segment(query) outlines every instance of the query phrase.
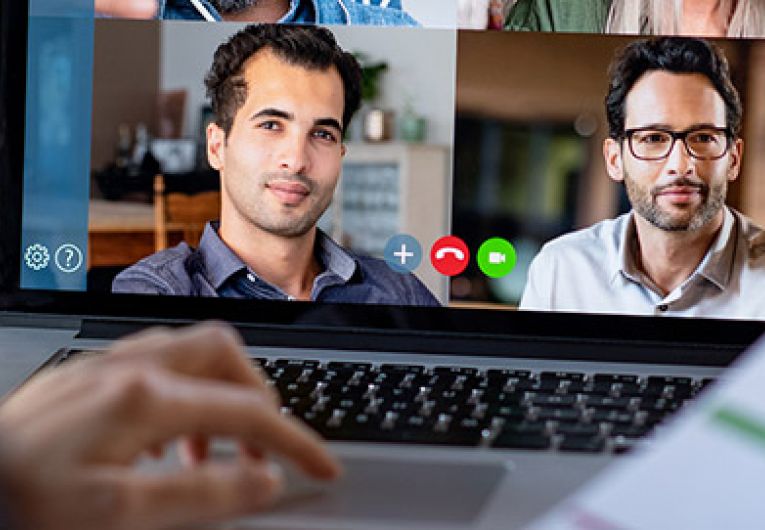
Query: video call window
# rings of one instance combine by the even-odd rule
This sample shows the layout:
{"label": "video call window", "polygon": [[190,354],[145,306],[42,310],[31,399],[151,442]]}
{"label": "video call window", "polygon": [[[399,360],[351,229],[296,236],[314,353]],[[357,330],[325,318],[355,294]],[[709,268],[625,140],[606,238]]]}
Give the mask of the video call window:
{"label": "video call window", "polygon": [[[612,134],[604,103],[608,89],[610,65],[624,48],[638,42],[635,38],[526,33],[461,32],[458,47],[457,124],[455,150],[454,232],[469,234],[472,249],[499,228],[517,243],[518,275],[489,279],[474,267],[452,282],[451,297],[470,306],[584,312],[754,318],[763,316],[764,304],[755,294],[763,285],[763,237],[758,227],[765,215],[759,198],[763,190],[761,108],[761,41],[733,40],[717,42],[730,65],[729,76],[705,41],[665,41],[669,51],[654,50],[635,53],[671,55],[685,45],[690,56],[707,56],[716,73],[684,75],[664,71],[662,76],[644,76],[658,85],[635,83],[625,101],[622,129]],[[652,243],[698,232],[703,225],[714,232],[694,254],[646,257]],[[710,79],[721,84],[732,82],[741,101],[740,131],[730,130],[732,110]],[[676,158],[638,160],[632,152],[641,132],[644,143],[660,144]],[[636,206],[646,219],[636,236],[630,211]],[[684,264],[684,274],[665,278],[659,272]],[[703,92],[712,98],[707,103],[691,99]],[[495,68],[512,57],[512,68]],[[624,72],[619,83],[634,83]]]}
{"label": "video call window", "polygon": [[[364,82],[355,89],[362,106],[348,124],[343,94],[352,92],[350,84],[332,83],[327,93],[319,93],[314,74],[335,72],[336,66],[301,63],[310,53],[314,31],[306,26],[276,26],[265,32],[247,25],[101,20],[96,23],[91,197],[89,221],[89,288],[104,292],[265,298],[408,305],[437,305],[448,302],[447,279],[425,266],[413,272],[392,270],[386,261],[386,246],[391,238],[404,232],[426,245],[448,232],[453,130],[455,32],[447,30],[415,30],[408,28],[336,27],[326,30],[361,66]],[[264,252],[268,242],[251,232],[247,239],[225,233],[226,206],[253,220],[250,225],[288,242],[296,236],[273,224],[303,210],[311,210],[305,229],[317,226],[316,257],[322,271],[302,294],[260,276],[241,255]],[[238,171],[257,153],[259,161],[236,179],[222,155],[216,162],[210,125],[220,119],[210,105],[210,79],[216,48],[244,32],[243,46],[261,46],[253,43],[304,39],[309,53],[290,58],[292,65],[280,54],[257,74],[246,72],[246,101],[234,109],[236,98],[228,95],[225,78],[233,71],[226,66],[231,60],[243,60],[246,67],[264,54],[259,51],[234,59],[224,56],[214,66],[222,87],[220,109],[236,110],[231,130],[216,126],[222,148],[235,153],[237,137],[244,147]],[[299,145],[293,135],[307,118],[318,120]],[[290,76],[271,91],[269,83],[282,66],[291,68]],[[291,253],[281,266],[299,268],[300,253]],[[203,260],[199,274],[186,261],[193,258]],[[114,83],[122,75],[139,80],[134,84]],[[267,180],[264,196],[249,192],[262,184]],[[271,194],[284,204],[276,214]],[[230,186],[220,186],[219,173]],[[140,55],[128,43],[142,47]],[[332,143],[320,143],[327,135]]]}
{"label": "video call window", "polygon": [[[231,248],[228,265],[206,275],[208,291],[167,287],[151,291],[115,279],[144,258],[185,245],[192,253],[218,225],[211,224],[247,187],[230,190],[219,181],[222,159],[215,150],[235,138],[211,106],[203,85],[216,48],[247,24],[228,22],[224,2],[188,2],[216,11],[221,24],[190,23],[172,10],[185,2],[162,1],[157,20],[126,20],[101,12],[95,23],[87,244],[75,249],[57,242],[48,249],[43,235],[57,223],[52,214],[61,207],[43,207],[55,186],[35,191],[48,175],[28,171],[25,210],[30,215],[22,287],[82,288],[75,272],[87,272],[88,291],[305,299],[318,301],[738,318],[762,318],[765,309],[754,293],[762,283],[765,238],[758,227],[765,223],[765,182],[761,177],[765,159],[765,48],[761,40],[651,40],[640,45],[637,35],[693,33],[694,19],[675,12],[672,25],[656,13],[654,0],[635,2],[638,30],[615,27],[614,19],[629,20],[620,0],[588,0],[593,10],[568,9],[558,0],[503,2],[460,2],[441,13],[434,3],[329,1],[319,4],[396,17],[328,28],[343,49],[354,53],[364,73],[359,111],[347,122],[347,102],[323,109],[309,138],[336,137],[334,155],[318,166],[329,175],[326,188],[300,173],[275,183],[279,196],[295,205],[317,190],[318,202],[309,223],[322,231],[314,248],[314,283],[295,289],[259,283],[253,268],[242,267],[245,247]],[[35,101],[52,108],[53,124],[66,122],[65,90],[66,58],[56,51],[61,39],[45,47],[35,72],[52,71],[59,77]],[[757,34],[762,12],[754,2],[737,2],[720,28],[698,28],[697,34],[739,37]],[[505,32],[435,29],[463,25],[466,6],[505,20]],[[653,67],[630,80],[629,54],[676,66]],[[297,113],[267,105],[269,129],[295,120]],[[411,240],[418,248],[416,263],[399,271],[391,256],[408,260]],[[282,16],[319,15],[301,11],[307,3],[291,0]],[[481,250],[493,238],[504,238],[513,251]],[[437,241],[448,234],[462,239],[459,245],[436,249]],[[342,78],[322,101],[328,103],[348,87]],[[360,289],[351,298],[337,293],[360,277]],[[38,135],[41,143],[65,138],[48,130]],[[434,259],[464,262],[446,272]],[[672,56],[672,50],[686,49],[689,65]],[[487,270],[509,262],[506,273],[492,276]],[[593,27],[584,26],[584,15],[598,18]],[[292,73],[321,73],[323,68],[305,68]],[[660,248],[675,250],[661,257]]]}

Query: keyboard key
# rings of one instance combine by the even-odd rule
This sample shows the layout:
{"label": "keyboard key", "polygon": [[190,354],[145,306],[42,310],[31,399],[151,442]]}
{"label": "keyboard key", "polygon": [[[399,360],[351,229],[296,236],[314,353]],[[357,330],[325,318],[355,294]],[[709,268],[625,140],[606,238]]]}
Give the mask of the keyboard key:
{"label": "keyboard key", "polygon": [[562,395],[536,394],[531,398],[530,403],[533,405],[543,407],[562,407],[564,406],[569,407],[574,405],[578,399],[573,395]]}
{"label": "keyboard key", "polygon": [[638,438],[644,436],[651,431],[651,427],[644,425],[614,425],[609,435],[613,437]]}
{"label": "keyboard key", "polygon": [[576,372],[542,372],[540,375],[540,381],[553,380],[584,381],[585,377],[586,377],[584,373]]}
{"label": "keyboard key", "polygon": [[366,372],[370,371],[372,367],[371,363],[342,362],[330,362],[327,366],[328,369],[340,372],[354,372],[359,371]]}
{"label": "keyboard key", "polygon": [[577,422],[581,417],[581,410],[572,408],[562,409],[553,409],[541,408],[543,409],[538,409],[532,414],[539,420],[543,420],[565,422]]}
{"label": "keyboard key", "polygon": [[639,405],[639,410],[663,412],[673,412],[679,409],[683,405],[684,401],[683,400],[679,400],[660,398],[644,398]]}
{"label": "keyboard key", "polygon": [[558,448],[563,451],[588,452],[602,452],[605,448],[605,439],[600,436],[588,436],[566,435]]}
{"label": "keyboard key", "polygon": [[693,382],[692,378],[688,377],[666,376],[652,376],[647,378],[647,386],[663,386],[667,385],[684,386],[692,386]]}
{"label": "keyboard key", "polygon": [[523,421],[519,423],[507,423],[503,429],[503,433],[520,434],[540,434],[538,435],[546,434],[547,428],[546,422],[540,421]]}
{"label": "keyboard key", "polygon": [[613,452],[616,454],[622,454],[630,452],[637,444],[637,439],[632,438],[618,437],[613,442]]}
{"label": "keyboard key", "polygon": [[433,369],[433,373],[437,375],[443,375],[447,374],[456,375],[464,375],[477,376],[479,372],[476,368],[463,367],[447,366],[438,366]]}
{"label": "keyboard key", "polygon": [[595,374],[592,378],[595,383],[606,383],[610,384],[617,383],[626,383],[639,384],[639,376],[635,375],[619,374]]}
{"label": "keyboard key", "polygon": [[642,420],[642,425],[654,426],[664,421],[669,415],[668,413],[664,412],[652,412],[643,413]]}
{"label": "keyboard key", "polygon": [[511,432],[502,432],[494,441],[492,446],[498,448],[529,449],[533,449],[540,450],[549,449],[551,445],[551,441],[549,437],[545,435],[533,434],[519,434]]}
{"label": "keyboard key", "polygon": [[529,379],[531,376],[531,372],[527,370],[499,369],[491,369],[486,372],[488,378],[492,380],[501,380],[505,381],[510,378],[525,379]]}
{"label": "keyboard key", "polygon": [[625,412],[614,410],[595,410],[590,418],[594,422],[630,424],[634,422],[634,413],[630,412]]}
{"label": "keyboard key", "polygon": [[294,396],[307,396],[314,391],[316,385],[312,383],[301,383],[282,381],[277,381],[276,387],[284,400]]}
{"label": "keyboard key", "polygon": [[421,374],[425,372],[425,367],[421,365],[393,364],[382,364],[379,369],[380,372],[387,373],[394,373],[399,374],[406,373]]}
{"label": "keyboard key", "polygon": [[598,424],[582,423],[559,423],[554,431],[558,434],[578,436],[595,436],[600,434],[601,430]]}
{"label": "keyboard key", "polygon": [[581,397],[581,403],[585,406],[600,409],[604,409],[627,410],[630,406],[632,402],[632,399],[627,397],[621,397],[617,398],[597,395],[585,395]]}
{"label": "keyboard key", "polygon": [[506,405],[490,404],[485,411],[485,417],[498,417],[510,421],[516,422],[522,420],[526,414],[526,409],[523,407],[511,405]]}
{"label": "keyboard key", "polygon": [[282,368],[287,367],[296,366],[300,368],[318,368],[321,362],[317,360],[293,359],[276,359],[272,364],[278,368]]}

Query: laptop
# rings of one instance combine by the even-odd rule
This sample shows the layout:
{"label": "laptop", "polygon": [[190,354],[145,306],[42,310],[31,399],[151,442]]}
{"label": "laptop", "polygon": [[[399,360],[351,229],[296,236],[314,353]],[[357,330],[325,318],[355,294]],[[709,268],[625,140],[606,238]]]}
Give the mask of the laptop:
{"label": "laptop", "polygon": [[[624,211],[623,200],[609,188],[585,187],[584,172],[597,172],[602,130],[587,102],[602,101],[606,74],[596,95],[574,83],[552,83],[558,94],[570,94],[582,111],[570,118],[563,98],[539,115],[538,75],[592,78],[592,70],[578,77],[554,61],[556,55],[602,65],[629,39],[597,36],[493,33],[427,28],[331,28],[342,44],[376,53],[392,72],[384,88],[417,100],[407,109],[403,98],[387,100],[409,121],[396,142],[382,142],[386,109],[351,135],[341,188],[319,227],[356,254],[385,258],[387,241],[403,232],[421,244],[421,264],[412,272],[442,307],[126,294],[110,292],[115,275],[155,249],[153,174],[118,172],[118,157],[129,167],[137,145],[149,146],[172,186],[186,192],[207,174],[198,169],[199,131],[210,117],[199,88],[215,45],[241,29],[242,25],[96,19],[81,3],[33,1],[3,4],[3,152],[0,239],[0,394],[6,396],[41,368],[107,348],[113,340],[152,325],[183,325],[209,318],[229,320],[241,331],[253,360],[264,367],[283,396],[285,413],[295,414],[326,437],[347,468],[346,478],[334,486],[316,485],[295,474],[285,499],[272,512],[221,526],[226,528],[487,529],[523,527],[638,443],[650,443],[650,435],[719,376],[728,364],[765,330],[757,318],[705,318],[517,310],[530,262],[542,243],[595,219]],[[512,245],[515,269],[495,279],[484,271],[506,265],[511,253],[507,246],[478,250],[495,236]],[[517,80],[494,72],[506,57],[518,58]],[[428,96],[428,76],[452,80]],[[460,272],[436,266],[442,259],[465,265]],[[536,153],[538,165],[518,166],[525,153]],[[148,140],[164,124],[171,130],[158,142]],[[185,231],[170,228],[167,238],[185,239]],[[451,240],[434,248],[442,236],[457,236],[465,247]],[[411,173],[429,174],[425,187]]]}

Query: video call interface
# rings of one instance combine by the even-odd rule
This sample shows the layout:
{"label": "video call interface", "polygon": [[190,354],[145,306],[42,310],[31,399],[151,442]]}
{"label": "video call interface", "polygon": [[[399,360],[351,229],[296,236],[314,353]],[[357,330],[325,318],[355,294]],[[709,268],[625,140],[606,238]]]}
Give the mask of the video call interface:
{"label": "video call interface", "polygon": [[[613,0],[599,29],[569,20],[560,32],[522,14],[551,0],[480,2],[435,1],[347,2],[352,8],[333,23],[316,26],[318,4],[293,0],[277,24],[263,24],[254,10],[251,21],[231,21],[234,7],[225,2],[179,2],[146,20],[97,12],[92,27],[91,82],[77,99],[87,114],[90,143],[77,155],[86,158],[79,189],[56,188],[53,166],[26,167],[21,288],[106,293],[496,309],[742,319],[765,319],[765,153],[765,42],[750,27],[696,38],[678,21],[672,29],[617,29]],[[27,150],[26,159],[42,156],[37,146],[66,141],[66,102],[56,83],[48,83],[33,96],[40,109],[59,109]],[[64,83],[73,72],[52,38],[31,67]],[[80,229],[56,230],[60,216],[80,218]],[[349,92],[359,104],[349,121]]]}

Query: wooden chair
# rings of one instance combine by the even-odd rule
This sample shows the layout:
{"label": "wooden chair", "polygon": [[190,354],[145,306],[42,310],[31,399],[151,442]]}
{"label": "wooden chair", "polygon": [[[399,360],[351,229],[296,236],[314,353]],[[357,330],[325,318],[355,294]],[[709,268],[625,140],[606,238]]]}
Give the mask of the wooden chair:
{"label": "wooden chair", "polygon": [[220,219],[220,191],[206,191],[191,195],[179,192],[166,193],[165,181],[162,174],[157,174],[154,180],[155,252],[168,248],[168,234],[182,234],[182,240],[194,247],[198,246],[205,224],[210,221]]}

